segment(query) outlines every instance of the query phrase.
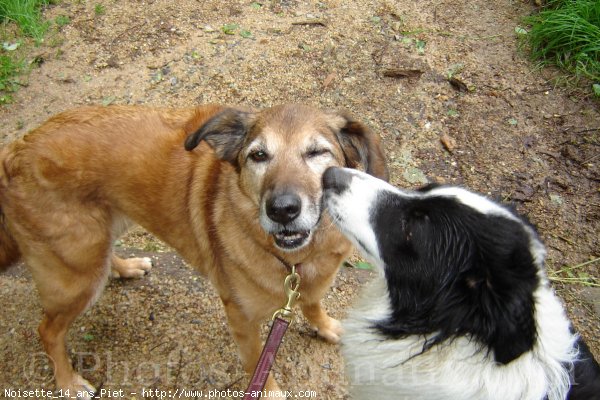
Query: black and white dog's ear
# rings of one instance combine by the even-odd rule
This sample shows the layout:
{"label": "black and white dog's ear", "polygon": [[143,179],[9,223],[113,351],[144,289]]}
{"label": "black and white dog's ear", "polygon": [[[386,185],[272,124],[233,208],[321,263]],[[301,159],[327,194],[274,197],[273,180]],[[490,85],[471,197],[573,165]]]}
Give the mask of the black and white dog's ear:
{"label": "black and white dog's ear", "polygon": [[355,120],[346,113],[330,113],[328,116],[330,125],[334,130],[345,157],[346,167],[353,168],[357,168],[361,163],[366,172],[381,179],[388,181],[389,177],[388,171],[380,137],[361,123]]}
{"label": "black and white dog's ear", "polygon": [[470,290],[471,310],[475,318],[471,321],[473,332],[492,350],[496,361],[502,364],[506,364],[533,348],[536,338],[535,305],[533,294],[539,284],[538,269],[530,249],[530,237],[521,224],[502,217],[490,217],[478,230],[476,264],[473,275],[467,274],[467,286]]}
{"label": "black and white dog's ear", "polygon": [[227,108],[211,118],[195,132],[191,134],[186,138],[184,146],[187,151],[191,151],[199,145],[201,141],[205,141],[212,147],[219,158],[235,165],[237,164],[237,156],[242,147],[244,140],[254,121],[255,117],[254,113],[231,108]]}

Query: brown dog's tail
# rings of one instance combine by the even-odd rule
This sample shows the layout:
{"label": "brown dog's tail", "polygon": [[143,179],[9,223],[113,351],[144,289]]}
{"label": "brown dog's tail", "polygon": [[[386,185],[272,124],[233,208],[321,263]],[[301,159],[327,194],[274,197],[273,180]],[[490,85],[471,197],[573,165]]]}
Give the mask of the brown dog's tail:
{"label": "brown dog's tail", "polygon": [[20,251],[17,244],[15,240],[9,231],[6,225],[5,217],[0,207],[0,271],[5,270],[17,261],[18,261],[21,255]]}
{"label": "brown dog's tail", "polygon": [[5,215],[4,216],[2,200],[4,192],[8,183],[6,164],[7,159],[10,159],[9,152],[9,146],[5,146],[0,151],[0,271],[5,270],[20,259],[21,253],[16,241],[8,228]]}

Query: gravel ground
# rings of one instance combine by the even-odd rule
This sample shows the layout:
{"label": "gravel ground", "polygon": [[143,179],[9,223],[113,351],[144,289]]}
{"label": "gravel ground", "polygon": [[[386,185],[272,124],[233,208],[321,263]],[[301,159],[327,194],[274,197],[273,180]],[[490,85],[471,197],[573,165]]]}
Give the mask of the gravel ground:
{"label": "gravel ground", "polygon": [[[31,50],[41,65],[33,70],[12,103],[0,108],[0,141],[5,143],[26,133],[51,115],[72,107],[89,104],[146,104],[176,107],[209,102],[265,107],[284,102],[299,102],[349,111],[383,136],[394,185],[413,188],[432,180],[463,185],[513,203],[537,225],[549,249],[548,268],[576,326],[600,358],[599,262],[571,268],[599,257],[599,105],[584,92],[554,84],[555,71],[537,69],[519,49],[515,29],[522,17],[535,11],[534,5],[522,0],[508,2],[435,0],[295,1],[173,1],[159,0],[117,2],[109,0],[64,1],[45,10],[45,17],[69,16],[70,23],[48,36],[44,44]],[[246,383],[218,299],[209,284],[149,234],[138,229],[121,242],[122,254],[149,254],[158,264],[150,275],[137,281],[111,280],[98,304],[76,321],[69,338],[75,363],[94,384],[131,393],[126,398],[141,398],[141,389],[175,390],[180,389],[217,390],[242,389]],[[17,268],[0,275],[0,361],[0,389],[53,388],[35,329],[41,314],[35,290],[24,268]],[[320,400],[347,398],[343,366],[337,348],[317,339],[301,318],[287,334],[275,371],[281,386],[293,391],[312,390]],[[334,317],[342,317],[355,294],[370,276],[363,270],[343,269],[325,302]],[[570,282],[575,277],[589,284]],[[154,392],[144,398],[160,398]]]}

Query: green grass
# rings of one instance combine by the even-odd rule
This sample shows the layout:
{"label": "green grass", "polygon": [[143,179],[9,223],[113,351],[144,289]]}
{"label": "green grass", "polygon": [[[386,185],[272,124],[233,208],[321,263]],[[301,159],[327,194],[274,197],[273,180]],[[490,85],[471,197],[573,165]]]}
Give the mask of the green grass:
{"label": "green grass", "polygon": [[[18,77],[27,72],[29,68],[22,54],[27,52],[23,50],[32,42],[37,46],[42,42],[52,23],[43,19],[41,13],[42,7],[57,1],[55,0],[0,0],[0,105],[12,102],[12,93],[16,91],[21,84]],[[64,19],[56,22],[57,26],[63,26],[69,22]]]}
{"label": "green grass", "polygon": [[0,105],[12,102],[12,97],[11,93],[15,92],[19,86],[19,81],[15,78],[23,69],[24,63],[9,56],[0,53]]}
{"label": "green grass", "polygon": [[9,22],[13,22],[17,24],[24,35],[31,37],[37,42],[41,42],[50,25],[49,21],[44,21],[41,17],[41,7],[51,3],[51,0],[2,0],[0,3],[0,17],[5,23]]}
{"label": "green grass", "polygon": [[97,3],[99,4],[95,4],[94,9],[95,14],[98,16],[102,15],[106,13],[106,9],[104,5]]}
{"label": "green grass", "polygon": [[600,82],[600,0],[551,0],[541,12],[525,19],[525,23],[532,26],[524,37],[534,59],[538,60],[544,65],[555,65],[559,67],[578,78],[585,77],[593,81]]}
{"label": "green grass", "polygon": [[600,258],[596,258],[574,266],[564,266],[556,271],[549,270],[549,278],[551,281],[569,284],[578,284],[590,287],[600,287],[600,283],[582,268],[600,261]]}

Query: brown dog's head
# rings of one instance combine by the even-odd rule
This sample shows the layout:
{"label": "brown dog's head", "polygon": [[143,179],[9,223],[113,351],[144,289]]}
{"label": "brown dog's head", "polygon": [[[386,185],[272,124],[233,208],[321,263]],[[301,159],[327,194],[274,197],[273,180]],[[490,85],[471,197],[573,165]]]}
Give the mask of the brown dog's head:
{"label": "brown dog's head", "polygon": [[214,150],[217,156],[235,166],[239,173],[241,190],[258,206],[260,225],[268,234],[272,235],[275,245],[283,250],[290,251],[298,249],[309,243],[313,232],[320,220],[321,208],[320,204],[322,192],[321,176],[329,166],[341,166],[356,168],[360,165],[370,174],[387,180],[388,174],[379,136],[374,134],[363,125],[344,114],[324,112],[311,107],[299,105],[283,105],[257,112],[251,112],[230,108],[220,112],[187,138],[185,142],[186,150],[191,151],[202,141],[206,141]]}

